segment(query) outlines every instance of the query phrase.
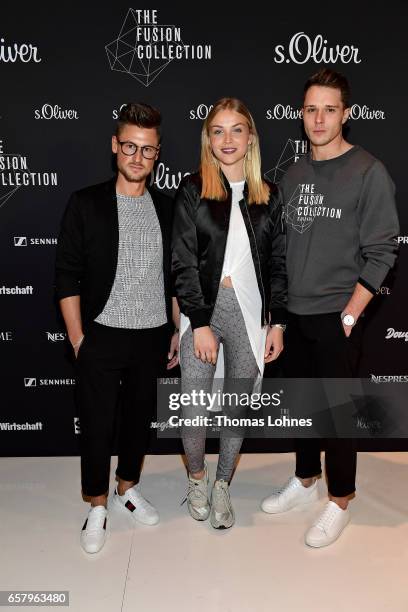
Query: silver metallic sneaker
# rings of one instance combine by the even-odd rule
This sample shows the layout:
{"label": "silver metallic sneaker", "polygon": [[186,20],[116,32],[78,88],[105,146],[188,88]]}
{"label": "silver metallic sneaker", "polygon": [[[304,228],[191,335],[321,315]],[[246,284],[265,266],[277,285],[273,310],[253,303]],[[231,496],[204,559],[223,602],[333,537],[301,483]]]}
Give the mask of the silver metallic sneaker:
{"label": "silver metallic sneaker", "polygon": [[208,472],[208,468],[205,461],[204,467],[205,473],[203,479],[194,479],[189,473],[188,480],[188,488],[185,499],[183,500],[182,504],[187,500],[187,506],[190,514],[195,520],[202,521],[206,520],[208,518],[210,511],[210,506],[208,496],[208,483],[209,479]]}
{"label": "silver metallic sneaker", "polygon": [[230,497],[228,481],[223,480],[216,480],[212,489],[211,502],[211,508],[210,521],[212,526],[216,529],[228,529],[235,523],[235,516]]}

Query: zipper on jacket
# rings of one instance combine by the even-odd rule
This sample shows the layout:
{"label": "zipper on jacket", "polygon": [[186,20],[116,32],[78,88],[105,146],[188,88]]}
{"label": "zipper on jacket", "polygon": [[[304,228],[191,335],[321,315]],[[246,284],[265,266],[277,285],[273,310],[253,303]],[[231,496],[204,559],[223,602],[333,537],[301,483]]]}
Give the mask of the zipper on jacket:
{"label": "zipper on jacket", "polygon": [[[260,258],[255,235],[250,217],[245,197],[243,198],[247,214],[248,221],[251,228],[258,260],[259,276],[262,289],[263,297],[263,311],[262,315],[266,314],[266,303],[264,287],[262,279],[262,274],[260,262]],[[263,324],[267,325],[266,316],[263,316]]]}

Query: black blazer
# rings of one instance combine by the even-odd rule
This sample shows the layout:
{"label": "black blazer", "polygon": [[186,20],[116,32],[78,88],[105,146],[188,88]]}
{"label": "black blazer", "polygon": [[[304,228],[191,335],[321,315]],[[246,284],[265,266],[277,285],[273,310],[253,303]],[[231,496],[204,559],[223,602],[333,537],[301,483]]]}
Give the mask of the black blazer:
{"label": "black blazer", "polygon": [[[176,195],[172,247],[172,268],[175,290],[181,310],[190,320],[192,329],[210,324],[220,282],[227,240],[232,201],[232,193],[228,181],[223,177],[228,196],[223,202],[201,197],[202,180],[198,172],[183,178]],[[248,189],[245,183],[243,198],[239,203],[247,231],[259,289],[262,301],[262,311],[260,315],[260,324],[275,323],[282,323],[286,322],[287,284],[285,261],[286,239],[282,205],[277,187],[268,181],[270,192],[269,201],[264,204],[248,204]]]}
{"label": "black blazer", "polygon": [[[70,198],[63,217],[58,242],[56,257],[56,276],[55,281],[57,298],[59,299],[80,294],[81,312],[84,327],[101,313],[109,297],[115,277],[118,257],[119,232],[116,193],[116,177],[106,182],[85,188],[73,193]],[[170,323],[172,319],[171,298],[172,294],[171,277],[171,236],[173,212],[173,203],[171,198],[154,189],[147,187],[152,198],[161,228],[163,247],[163,267],[167,317]]]}

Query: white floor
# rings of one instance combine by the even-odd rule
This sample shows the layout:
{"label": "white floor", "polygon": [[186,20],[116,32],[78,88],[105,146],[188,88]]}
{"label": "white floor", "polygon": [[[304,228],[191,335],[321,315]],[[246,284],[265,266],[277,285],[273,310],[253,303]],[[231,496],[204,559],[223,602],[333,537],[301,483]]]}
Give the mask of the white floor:
{"label": "white floor", "polygon": [[[86,555],[79,546],[79,534],[88,509],[80,495],[79,458],[0,458],[0,590],[69,590],[71,612],[169,612],[293,612],[408,612],[407,568],[408,562],[408,453],[359,453],[358,496],[352,504],[352,521],[337,542],[325,549],[310,549],[303,544],[303,533],[324,502],[325,484],[320,480],[321,501],[307,509],[270,517],[259,510],[259,500],[268,494],[270,484],[282,483],[293,471],[293,455],[243,455],[231,487],[237,521],[232,530],[217,532],[209,524],[196,522],[187,515],[186,505],[179,507],[185,491],[185,472],[179,456],[150,456],[146,458],[142,484],[143,492],[159,509],[162,521],[155,527],[134,525],[130,517],[111,513],[111,533],[103,550],[97,555]],[[209,455],[210,475],[214,476],[216,455]]]}

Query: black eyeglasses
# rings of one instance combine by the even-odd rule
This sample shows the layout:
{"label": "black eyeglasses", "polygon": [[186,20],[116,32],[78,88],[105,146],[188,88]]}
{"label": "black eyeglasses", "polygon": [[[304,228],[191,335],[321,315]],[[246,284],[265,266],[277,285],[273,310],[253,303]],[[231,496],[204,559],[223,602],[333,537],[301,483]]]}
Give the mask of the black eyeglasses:
{"label": "black eyeglasses", "polygon": [[140,148],[143,157],[147,159],[153,159],[156,155],[160,147],[155,147],[151,145],[145,145],[140,147],[134,143],[130,141],[117,141],[121,147],[122,152],[124,155],[131,156],[135,154],[138,150]]}

